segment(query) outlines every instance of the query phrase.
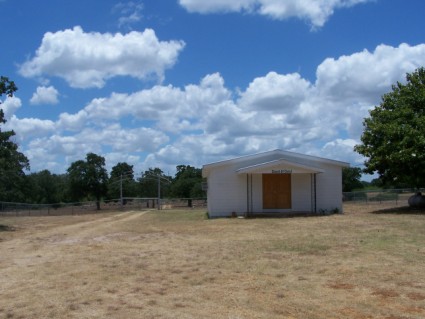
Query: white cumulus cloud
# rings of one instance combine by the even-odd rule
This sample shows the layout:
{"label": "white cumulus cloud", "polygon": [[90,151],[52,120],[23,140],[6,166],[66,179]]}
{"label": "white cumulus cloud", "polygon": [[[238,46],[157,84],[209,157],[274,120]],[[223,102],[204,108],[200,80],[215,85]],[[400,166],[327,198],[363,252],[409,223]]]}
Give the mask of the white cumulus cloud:
{"label": "white cumulus cloud", "polygon": [[45,87],[47,86],[42,86],[37,88],[36,92],[35,92],[30,100],[30,103],[35,105],[42,104],[56,104],[59,102],[58,97],[59,93],[53,86]]}
{"label": "white cumulus cloud", "polygon": [[277,111],[293,109],[299,106],[302,101],[306,99],[309,93],[310,83],[306,80],[301,78],[300,74],[294,74],[282,75],[275,72],[270,72],[264,77],[254,79],[250,84],[248,88],[241,96],[240,105],[249,109],[258,109],[259,107],[264,110]]}
{"label": "white cumulus cloud", "polygon": [[208,13],[221,12],[245,12],[261,14],[272,18],[281,20],[294,17],[309,21],[315,27],[319,27],[323,26],[336,9],[340,8],[353,6],[362,3],[371,1],[373,0],[319,0],[311,1],[289,0],[236,0],[232,1],[224,0],[179,0],[180,5],[187,9],[190,12]]}
{"label": "white cumulus cloud", "polygon": [[14,115],[13,115],[10,120],[6,123],[6,127],[9,127],[15,131],[17,139],[22,140],[35,137],[42,136],[49,134],[55,131],[56,127],[54,122],[50,120],[43,120],[36,118],[26,118],[20,119]]}
{"label": "white cumulus cloud", "polygon": [[348,139],[342,139],[338,138],[334,140],[325,144],[320,151],[320,154],[325,154],[329,158],[337,158],[335,159],[341,158],[350,163],[359,165],[363,163],[364,159],[361,155],[353,151],[354,146],[358,144],[358,140]]}
{"label": "white cumulus cloud", "polygon": [[92,32],[85,32],[80,26],[53,33],[49,32],[44,35],[42,42],[34,57],[20,66],[20,72],[23,76],[32,77],[54,76],[65,79],[72,87],[78,88],[103,87],[107,79],[118,76],[128,76],[140,79],[145,79],[153,76],[160,80],[163,79],[165,70],[173,66],[176,62],[179,54],[185,45],[183,41],[160,41],[152,29],[147,29],[143,32],[134,31],[127,34],[116,34]]}
{"label": "white cumulus cloud", "polygon": [[[51,154],[66,156],[68,162],[83,158],[87,152],[101,153],[110,158],[128,158],[141,155],[145,158],[143,165],[154,165],[169,168],[186,162],[196,166],[226,158],[278,148],[347,161],[359,165],[363,159],[353,151],[353,147],[360,139],[363,118],[369,116],[368,111],[380,102],[381,96],[391,90],[391,85],[398,81],[404,81],[406,75],[425,63],[424,45],[411,46],[404,44],[397,47],[381,45],[371,52],[363,51],[344,56],[325,59],[317,68],[316,82],[311,82],[298,73],[282,74],[273,71],[253,79],[245,89],[232,91],[226,87],[224,78],[218,73],[208,74],[198,82],[180,87],[169,85],[158,85],[132,93],[113,93],[108,96],[94,99],[74,114],[62,113],[55,123],[41,122],[14,118],[14,126],[27,128],[20,131],[30,142],[25,150],[41,163],[44,155],[49,157],[45,160],[52,163]],[[37,139],[31,137],[32,132],[37,132]]]}
{"label": "white cumulus cloud", "polygon": [[333,124],[348,130],[351,135],[359,136],[362,131],[362,119],[368,115],[368,110],[379,103],[382,95],[390,91],[392,85],[398,81],[404,82],[406,74],[413,72],[416,68],[425,65],[425,43],[413,46],[402,44],[397,47],[378,45],[372,53],[366,50],[337,58],[329,58],[323,61],[317,68],[317,79],[315,85],[317,105],[322,111],[320,116],[325,116]]}
{"label": "white cumulus cloud", "polygon": [[[216,73],[205,76],[198,85],[192,84],[185,86],[183,89],[169,85],[165,86],[157,85],[149,89],[142,90],[131,94],[117,93],[112,93],[108,98],[98,98],[91,101],[84,109],[84,114],[89,118],[93,120],[99,119],[110,120],[118,119],[130,115],[137,119],[155,121],[158,127],[165,131],[178,132],[185,130],[191,130],[197,128],[192,120],[197,121],[202,113],[207,113],[209,108],[219,104],[223,101],[228,101],[231,97],[231,93],[224,85],[224,81],[220,74]],[[63,120],[68,119],[75,118],[75,116],[67,114],[62,116]]]}
{"label": "white cumulus cloud", "polygon": [[87,123],[88,116],[86,111],[84,109],[74,114],[65,113],[61,113],[59,116],[59,120],[57,121],[57,125],[61,130],[68,131],[78,131],[82,129]]}
{"label": "white cumulus cloud", "polygon": [[22,101],[17,97],[15,96],[11,96],[13,97],[7,97],[4,102],[0,101],[0,109],[2,109],[6,120],[10,119],[15,113],[22,105]]}
{"label": "white cumulus cloud", "polygon": [[342,56],[338,58],[329,58],[322,62],[317,69],[317,78],[316,85],[322,94],[338,100],[357,100],[359,96],[366,98],[372,103],[376,103],[376,98],[383,90],[387,90],[393,84],[404,79],[407,72],[411,72],[425,63],[425,44],[414,46],[404,44],[394,47],[381,44],[372,52],[366,50],[347,56]]}
{"label": "white cumulus cloud", "polygon": [[362,157],[353,151],[353,146],[357,143],[363,130],[362,120],[369,115],[368,111],[380,102],[381,96],[391,90],[391,85],[398,81],[404,81],[406,73],[412,72],[418,67],[425,64],[424,45],[411,46],[403,44],[398,47],[380,45],[372,52],[364,51],[341,57],[325,59],[317,68],[317,80],[313,84],[298,74],[280,74],[272,72],[252,80],[246,89],[239,92],[239,97],[235,100],[230,97],[205,107],[205,112],[200,113],[197,121],[203,130],[198,134],[184,135],[172,144],[167,145],[154,155],[168,161],[175,157],[200,159],[205,162],[214,161],[221,158],[278,148],[286,149],[343,160],[354,163],[362,163]]}

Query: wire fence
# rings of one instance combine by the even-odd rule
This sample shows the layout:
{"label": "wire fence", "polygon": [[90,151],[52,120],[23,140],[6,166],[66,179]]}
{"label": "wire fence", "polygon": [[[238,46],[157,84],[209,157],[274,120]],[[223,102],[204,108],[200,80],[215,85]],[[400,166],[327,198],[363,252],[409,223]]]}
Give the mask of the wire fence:
{"label": "wire fence", "polygon": [[[100,202],[100,210],[98,210],[95,201],[71,203],[41,204],[14,203],[8,202],[0,202],[0,216],[44,216],[67,215],[74,215],[100,213],[110,211],[110,212],[124,210],[139,210],[154,209],[163,210],[181,208],[207,208],[207,198],[183,198],[161,199],[158,206],[158,198],[127,198],[117,199]],[[413,195],[419,191],[425,194],[425,189],[386,189],[384,190],[370,190],[351,192],[344,192],[342,196],[344,204],[357,205],[370,205],[386,207],[408,206],[408,199]]]}
{"label": "wire fence", "polygon": [[123,210],[137,210],[156,209],[160,210],[182,208],[193,208],[206,207],[207,203],[206,198],[189,198],[167,199],[161,199],[158,206],[158,198],[123,198],[123,200],[117,199],[100,202],[100,210],[97,209],[96,201],[92,201],[72,203],[40,204],[15,203],[9,202],[0,202],[0,216],[52,216],[88,214],[118,211]]}
{"label": "wire fence", "polygon": [[394,189],[374,190],[370,190],[351,192],[343,192],[343,203],[368,204],[372,204],[377,205],[381,204],[399,206],[408,206],[408,199],[412,196],[419,192],[423,193],[425,189],[417,189],[410,188],[406,189]]}

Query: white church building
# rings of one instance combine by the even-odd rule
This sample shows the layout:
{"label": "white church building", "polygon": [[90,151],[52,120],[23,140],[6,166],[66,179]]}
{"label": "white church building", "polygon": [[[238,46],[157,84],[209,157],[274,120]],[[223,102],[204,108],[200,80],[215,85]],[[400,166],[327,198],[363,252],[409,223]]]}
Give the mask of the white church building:
{"label": "white church building", "polygon": [[323,212],[327,211],[342,212],[342,167],[349,167],[349,163],[313,156],[300,154],[281,150],[274,150],[267,152],[245,156],[204,165],[202,171],[203,176],[206,180],[208,207],[208,213],[210,217],[226,217],[234,215],[249,217],[253,215],[289,213],[294,215],[299,214]]}

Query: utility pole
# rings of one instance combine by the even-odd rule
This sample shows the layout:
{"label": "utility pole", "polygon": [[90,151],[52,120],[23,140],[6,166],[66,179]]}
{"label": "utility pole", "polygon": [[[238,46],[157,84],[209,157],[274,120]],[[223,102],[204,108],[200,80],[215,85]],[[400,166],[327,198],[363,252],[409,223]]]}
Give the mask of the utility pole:
{"label": "utility pole", "polygon": [[123,207],[123,176],[121,172],[120,179],[120,200],[121,210]]}
{"label": "utility pole", "polygon": [[158,204],[157,202],[158,206],[158,210],[160,210],[160,174],[157,175],[158,179]]}

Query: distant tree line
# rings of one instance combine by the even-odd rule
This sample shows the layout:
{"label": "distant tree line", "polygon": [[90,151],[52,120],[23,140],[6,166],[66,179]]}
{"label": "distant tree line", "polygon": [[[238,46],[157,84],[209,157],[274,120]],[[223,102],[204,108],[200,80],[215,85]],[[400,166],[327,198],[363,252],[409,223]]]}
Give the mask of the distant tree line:
{"label": "distant tree line", "polygon": [[396,189],[411,188],[412,186],[406,183],[402,182],[391,182],[385,181],[381,178],[377,178],[373,179],[369,182],[367,181],[361,180],[363,171],[360,167],[348,167],[343,169],[342,174],[342,180],[343,192],[363,191],[369,189]]}
{"label": "distant tree line", "polygon": [[[0,169],[0,175],[5,182],[0,190],[0,201],[45,204],[64,203],[96,200],[99,209],[100,201],[105,200],[116,200],[122,197],[131,197],[154,198],[158,197],[158,181],[160,185],[161,198],[198,198],[207,197],[202,188],[202,170],[189,165],[178,165],[175,176],[168,176],[159,168],[150,168],[146,171],[139,173],[137,178],[132,165],[122,162],[115,165],[109,175],[105,167],[105,160],[102,156],[92,153],[87,153],[85,160],[79,160],[72,163],[64,174],[54,174],[48,170],[44,170],[34,173],[27,174],[14,172],[4,172],[4,169]],[[8,187],[5,192],[5,183]]]}
{"label": "distant tree line", "polygon": [[[202,174],[201,169],[186,165],[177,165],[175,176],[168,176],[159,168],[150,168],[140,174],[135,173],[132,165],[124,162],[116,164],[109,175],[105,167],[105,157],[89,152],[84,160],[77,160],[70,165],[65,174],[53,174],[48,170],[27,174],[30,168],[30,162],[24,154],[18,151],[18,146],[12,139],[15,134],[14,130],[8,131],[2,130],[2,125],[6,123],[3,111],[0,107],[0,201],[7,202],[13,202],[47,204],[96,200],[99,209],[101,200],[118,199],[122,197],[145,197],[153,198],[158,196],[158,183],[160,183],[161,198],[198,198],[207,196],[202,190]],[[11,97],[17,89],[15,83],[6,77],[0,76],[0,96],[5,95]],[[140,175],[137,179],[135,175]]]}

